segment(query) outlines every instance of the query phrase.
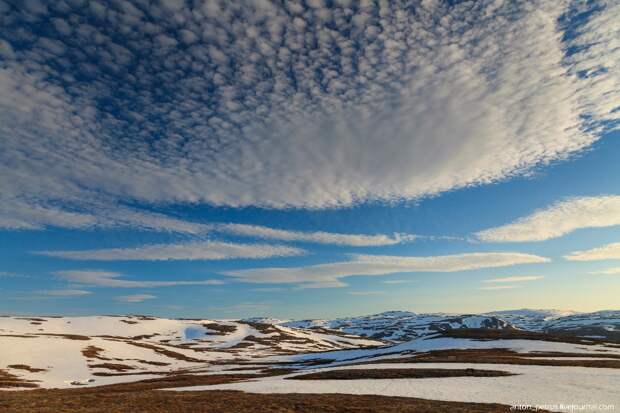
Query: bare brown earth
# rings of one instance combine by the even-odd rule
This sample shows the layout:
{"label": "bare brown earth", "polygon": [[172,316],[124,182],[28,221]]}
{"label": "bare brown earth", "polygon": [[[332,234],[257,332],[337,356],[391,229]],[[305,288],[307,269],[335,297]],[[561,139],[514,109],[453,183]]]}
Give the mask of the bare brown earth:
{"label": "bare brown earth", "polygon": [[42,336],[46,336],[59,337],[72,340],[77,340],[86,341],[90,340],[90,337],[82,335],[72,334],[64,334],[44,333],[37,333],[37,335]]}
{"label": "bare brown earth", "polygon": [[47,369],[41,368],[34,368],[24,364],[12,364],[14,365],[9,365],[6,367],[13,369],[20,370],[24,370],[30,372],[38,372],[47,371]]}
{"label": "bare brown earth", "polygon": [[[601,354],[585,353],[558,353],[552,352],[520,353],[507,349],[497,348],[495,349],[463,349],[437,350],[405,357],[375,360],[357,363],[362,364],[403,363],[470,363],[493,364],[529,365],[550,366],[569,366],[603,368],[620,368],[620,360],[617,356]],[[565,357],[567,360],[548,360],[543,357]],[[594,358],[591,360],[571,360],[570,357]],[[594,357],[605,357],[614,358],[611,360],[598,360]]]}
{"label": "bare brown earth", "polygon": [[189,362],[202,362],[203,360],[187,356],[181,353],[172,351],[152,344],[143,343],[137,342],[127,341],[128,344],[133,345],[139,347],[150,349],[160,354],[174,359],[181,360]]}
{"label": "bare brown earth", "polygon": [[89,358],[91,358],[103,360],[108,360],[110,359],[104,357],[99,354],[105,350],[101,348],[94,346],[91,345],[84,348],[81,351],[84,357]]}
{"label": "bare brown earth", "polygon": [[134,370],[134,367],[128,365],[117,363],[101,363],[97,364],[92,364],[88,366],[91,368],[101,368],[120,372],[124,372],[130,370]]}
{"label": "bare brown earth", "polygon": [[25,380],[18,377],[6,371],[7,370],[0,369],[0,388],[35,388],[39,386],[36,383]]}
{"label": "bare brown earth", "polygon": [[346,380],[369,379],[412,379],[455,377],[497,377],[515,375],[512,373],[495,370],[461,369],[444,369],[424,368],[414,369],[400,368],[392,369],[389,368],[385,369],[351,369],[333,370],[300,375],[288,378],[294,380]]}
{"label": "bare brown earth", "polygon": [[208,329],[216,332],[220,335],[224,335],[235,332],[237,328],[233,325],[227,325],[215,323],[205,323],[201,325]]}

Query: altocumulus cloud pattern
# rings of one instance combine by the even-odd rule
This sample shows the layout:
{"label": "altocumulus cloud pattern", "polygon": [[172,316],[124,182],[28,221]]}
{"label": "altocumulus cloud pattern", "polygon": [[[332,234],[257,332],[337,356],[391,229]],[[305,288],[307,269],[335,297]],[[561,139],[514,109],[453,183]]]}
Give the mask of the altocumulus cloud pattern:
{"label": "altocumulus cloud pattern", "polygon": [[418,1],[224,1],[136,0],[86,1],[0,0],[0,228],[120,226],[124,225],[185,232],[201,231],[194,226],[135,207],[171,203],[205,203],[220,206],[243,206],[320,208],[351,205],[361,201],[414,199],[457,188],[497,181],[552,161],[566,158],[594,143],[603,131],[617,126],[620,3],[616,1],[579,3],[568,1],[470,2]]}

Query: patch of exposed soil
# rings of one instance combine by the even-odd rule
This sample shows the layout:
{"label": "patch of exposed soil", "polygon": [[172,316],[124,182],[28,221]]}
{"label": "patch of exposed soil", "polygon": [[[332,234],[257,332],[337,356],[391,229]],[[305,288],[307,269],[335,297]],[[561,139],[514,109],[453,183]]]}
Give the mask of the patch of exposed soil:
{"label": "patch of exposed soil", "polygon": [[217,335],[224,335],[232,333],[236,331],[236,326],[232,325],[226,325],[215,323],[206,323],[202,324],[202,326],[210,330],[215,331],[220,334]]}
{"label": "patch of exposed soil", "polygon": [[12,369],[23,370],[34,373],[39,372],[47,371],[47,369],[43,368],[34,368],[24,364],[11,364],[13,365],[8,365],[7,367]]}
{"label": "patch of exposed soil", "polygon": [[[529,353],[520,353],[507,349],[498,348],[496,349],[465,349],[435,350],[428,352],[405,357],[375,360],[357,363],[356,364],[410,363],[468,363],[491,364],[529,365],[552,366],[568,366],[602,368],[620,368],[620,359],[606,360],[594,359],[593,357],[602,357],[598,354],[564,353],[549,352]],[[544,357],[566,357],[566,360],[554,360],[544,359]],[[592,360],[578,360],[570,359],[570,357],[584,357],[593,358]]]}
{"label": "patch of exposed soil", "polygon": [[374,379],[414,379],[433,378],[456,377],[498,377],[515,375],[512,373],[495,370],[461,369],[443,369],[427,368],[413,369],[401,368],[391,369],[352,369],[332,370],[301,375],[288,378],[294,380],[343,380]]}
{"label": "patch of exposed soil", "polygon": [[31,318],[21,317],[17,317],[14,319],[30,321],[35,322],[39,322],[39,323],[48,321],[46,319],[38,318]]}
{"label": "patch of exposed soil", "polygon": [[578,337],[566,334],[534,332],[530,331],[511,329],[493,330],[495,329],[452,329],[443,332],[435,338],[444,337],[481,340],[516,339],[535,340],[539,340],[555,342],[563,342],[575,344],[584,344],[586,345],[606,343],[604,340]]}
{"label": "patch of exposed soil", "polygon": [[59,337],[72,340],[79,340],[86,341],[90,340],[90,337],[82,335],[72,334],[67,334],[47,333],[38,333],[39,336],[46,336]]}
{"label": "patch of exposed soil", "polygon": [[[7,370],[0,369],[0,388],[37,388],[38,386],[37,384],[31,381],[26,380],[22,379],[17,376],[6,371]],[[0,407],[2,406],[0,403]]]}
{"label": "patch of exposed soil", "polygon": [[127,341],[128,344],[133,345],[139,347],[150,349],[154,351],[159,354],[175,359],[190,362],[204,362],[204,360],[199,359],[187,356],[181,353],[176,352],[151,344]]}
{"label": "patch of exposed soil", "polygon": [[109,360],[109,358],[104,357],[99,354],[105,350],[101,348],[94,346],[91,345],[82,349],[81,351],[84,357],[102,360]]}
{"label": "patch of exposed soil", "polygon": [[91,368],[99,368],[111,370],[120,372],[124,372],[130,370],[134,370],[135,368],[131,366],[123,364],[117,363],[101,363],[97,364],[92,364],[88,366]]}

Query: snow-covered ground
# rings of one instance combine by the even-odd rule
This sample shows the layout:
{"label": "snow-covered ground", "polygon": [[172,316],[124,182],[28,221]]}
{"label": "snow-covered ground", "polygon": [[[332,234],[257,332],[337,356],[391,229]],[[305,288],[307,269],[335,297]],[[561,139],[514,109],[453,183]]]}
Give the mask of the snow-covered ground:
{"label": "snow-covered ground", "polygon": [[323,369],[313,369],[313,372],[339,369],[424,368],[438,368],[461,369],[470,368],[507,371],[516,375],[501,377],[457,377],[414,379],[315,380],[287,380],[287,378],[306,372],[291,374],[286,376],[268,377],[247,381],[220,385],[187,387],[174,389],[178,391],[213,390],[237,390],[256,393],[335,393],[414,397],[437,400],[539,406],[555,411],[575,411],[574,406],[592,405],[591,411],[609,411],[608,405],[620,406],[620,369],[532,366],[515,365],[452,363],[396,364],[390,363],[340,367]]}
{"label": "snow-covered ground", "polygon": [[[73,381],[90,386],[145,379],[176,371],[195,372],[219,372],[240,367],[240,362],[248,363],[268,356],[365,347],[384,344],[377,341],[359,337],[346,337],[336,334],[283,327],[252,324],[229,320],[185,320],[132,316],[121,317],[109,316],[91,317],[0,317],[0,368],[22,379],[33,381],[41,387],[50,388],[71,387]],[[116,371],[112,365],[122,366],[123,371]],[[24,366],[41,371],[28,371]]]}
{"label": "snow-covered ground", "polygon": [[275,357],[281,361],[306,361],[314,359],[326,359],[338,362],[380,357],[381,356],[400,356],[404,353],[412,353],[427,352],[433,350],[462,349],[509,349],[520,353],[541,352],[580,353],[599,353],[603,358],[605,354],[613,354],[620,355],[620,349],[607,347],[600,345],[586,345],[558,342],[554,342],[535,340],[478,340],[443,337],[434,338],[430,337],[414,340],[387,347],[371,349],[356,349],[328,352]]}
{"label": "snow-covered ground", "polygon": [[[88,386],[140,380],[178,372],[189,374],[255,373],[269,366],[277,367],[283,363],[288,367],[307,369],[318,359],[322,366],[331,368],[369,359],[378,360],[434,350],[457,349],[492,349],[503,348],[522,353],[539,352],[594,354],[600,359],[620,354],[620,348],[601,344],[576,344],[535,340],[478,340],[443,337],[437,333],[447,328],[513,329],[506,321],[484,315],[418,315],[407,312],[389,312],[373,316],[342,319],[337,323],[347,323],[348,327],[329,329],[338,326],[328,321],[283,322],[271,319],[225,320],[195,319],[171,319],[137,316],[50,317],[0,317],[0,370],[46,388],[72,387],[74,382]],[[589,321],[583,314],[562,315],[520,310],[520,317],[552,317],[545,322],[568,323],[567,317],[572,317],[572,323],[585,324]],[[600,312],[593,315],[592,324],[613,322],[616,312]],[[368,333],[383,328],[384,341],[355,335],[353,331]],[[412,331],[425,333],[411,339],[402,341]]]}

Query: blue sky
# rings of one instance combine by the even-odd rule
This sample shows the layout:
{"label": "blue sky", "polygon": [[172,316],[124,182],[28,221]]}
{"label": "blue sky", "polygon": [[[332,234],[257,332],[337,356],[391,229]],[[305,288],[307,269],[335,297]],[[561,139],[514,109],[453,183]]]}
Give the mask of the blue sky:
{"label": "blue sky", "polygon": [[341,1],[251,2],[243,5],[212,1],[45,1],[0,2],[0,314],[87,314],[138,313],[168,316],[234,317],[266,315],[285,318],[331,317],[400,309],[416,311],[477,312],[521,307],[560,308],[589,311],[616,307],[620,281],[620,190],[619,77],[617,37],[620,8],[615,2],[444,2],[440,1],[363,3]]}

